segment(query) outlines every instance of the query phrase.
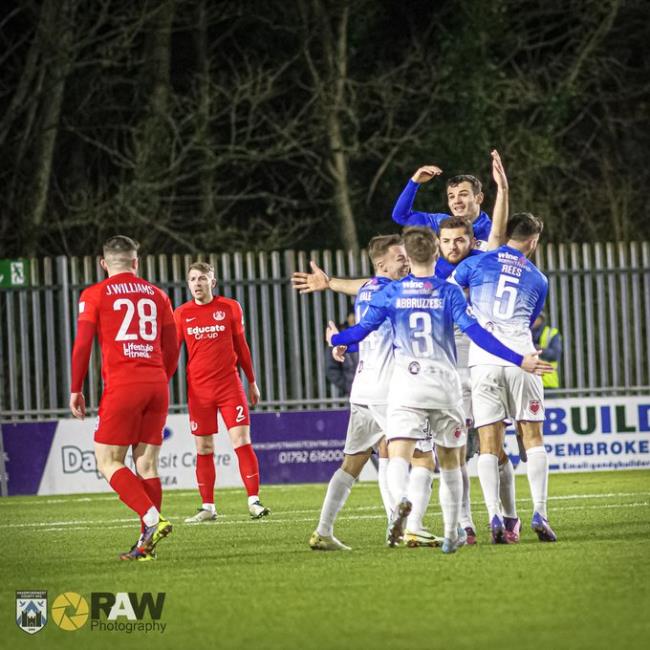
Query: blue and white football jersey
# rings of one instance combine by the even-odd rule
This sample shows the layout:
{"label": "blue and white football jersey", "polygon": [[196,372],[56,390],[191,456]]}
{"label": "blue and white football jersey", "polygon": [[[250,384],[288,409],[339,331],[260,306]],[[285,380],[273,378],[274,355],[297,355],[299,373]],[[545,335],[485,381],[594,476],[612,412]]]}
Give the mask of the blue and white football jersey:
{"label": "blue and white football jersey", "polygon": [[435,409],[457,408],[462,400],[460,381],[456,369],[456,350],[454,340],[454,323],[464,330],[477,322],[469,309],[462,291],[456,286],[433,276],[422,278],[409,275],[404,279],[390,283],[384,290],[376,293],[358,325],[368,331],[378,329],[388,317],[392,326],[395,363],[390,388],[390,402],[406,406]]}
{"label": "blue and white football jersey", "polygon": [[[500,342],[523,355],[535,351],[530,326],[542,309],[546,298],[548,285],[547,279],[522,252],[507,246],[503,246],[498,249],[465,259],[456,269],[451,278],[461,287],[469,288],[472,310],[481,325],[495,336]],[[512,364],[493,355],[473,343],[470,347],[469,365],[493,365],[506,366]]]}
{"label": "blue and white football jersey", "polygon": [[[369,334],[359,345],[359,360],[357,368],[357,373],[353,382],[350,395],[350,402],[363,405],[387,403],[390,380],[393,370],[393,334],[390,321],[386,319],[377,329]],[[357,323],[361,321],[369,307],[373,298],[391,284],[391,279],[378,276],[372,278],[359,290],[355,302],[355,314]]]}

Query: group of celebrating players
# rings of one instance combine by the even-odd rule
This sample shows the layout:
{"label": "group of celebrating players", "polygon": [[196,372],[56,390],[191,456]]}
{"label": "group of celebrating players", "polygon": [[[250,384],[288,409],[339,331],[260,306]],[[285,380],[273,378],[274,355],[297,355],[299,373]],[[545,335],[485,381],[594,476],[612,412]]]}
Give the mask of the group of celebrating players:
{"label": "group of celebrating players", "polygon": [[[537,356],[530,328],[544,306],[548,281],[530,260],[543,228],[542,220],[525,211],[508,217],[508,182],[500,157],[492,151],[492,172],[498,189],[492,221],[481,209],[483,198],[480,181],[471,175],[454,176],[446,181],[450,214],[413,212],[412,205],[420,185],[443,173],[436,165],[419,168],[396,202],[392,219],[406,227],[401,235],[375,236],[367,246],[376,276],[361,280],[330,278],[312,261],[312,273],[294,273],[294,287],[304,293],[328,289],[355,295],[356,325],[339,333],[331,321],[326,332],[335,359],[340,360],[350,347],[358,345],[359,361],[350,396],[351,410],[342,466],[335,472],[327,488],[318,526],[308,542],[312,550],[351,550],[333,534],[334,523],[366,461],[377,450],[380,491],[388,519],[386,542],[389,546],[440,546],[443,553],[452,553],[465,544],[476,544],[477,535],[471,512],[467,459],[476,452],[469,434],[478,432],[480,452],[477,468],[487,510],[492,544],[518,544],[522,525],[516,509],[514,469],[504,447],[506,422],[515,423],[521,459],[525,461],[533,504],[532,529],[543,543],[557,540],[547,518],[548,460],[541,433],[545,414],[541,376],[553,368]],[[444,527],[444,537],[434,536],[422,523],[432,492],[435,457],[440,467],[439,495]]]}
{"label": "group of celebrating players", "polygon": [[[312,261],[312,272],[296,272],[291,281],[303,293],[329,289],[355,295],[356,325],[340,333],[331,321],[326,334],[336,360],[358,345],[359,361],[350,397],[351,411],[342,464],[330,480],[318,524],[308,543],[313,550],[351,550],[334,536],[333,525],[365,463],[377,450],[380,491],[388,520],[387,545],[440,546],[445,554],[478,540],[470,506],[470,485],[465,461],[475,452],[469,432],[478,431],[480,450],[478,473],[485,500],[493,543],[518,543],[521,525],[516,509],[513,465],[504,450],[505,423],[515,422],[522,460],[526,460],[534,511],[531,525],[541,542],[557,541],[547,519],[548,463],[542,437],[544,411],[541,376],[553,367],[538,358],[529,329],[544,305],[548,281],[529,259],[536,247],[544,224],[528,212],[508,216],[508,183],[499,155],[492,151],[492,170],[498,188],[492,220],[482,209],[481,183],[471,175],[454,176],[446,182],[450,214],[413,212],[412,205],[420,185],[443,173],[436,165],[419,168],[394,205],[393,220],[406,227],[402,234],[375,236],[367,247],[376,275],[366,280],[330,278]],[[192,299],[174,310],[166,293],[138,276],[138,244],[122,234],[105,241],[101,265],[109,277],[81,292],[72,364],[70,410],[80,420],[87,414],[82,388],[96,335],[101,348],[103,388],[94,438],[97,467],[121,500],[141,517],[140,537],[120,559],[146,562],[156,558],[156,545],[172,531],[172,525],[161,513],[162,491],[157,462],[168,410],[168,384],[177,367],[181,344],[186,344],[189,424],[196,443],[196,478],[203,506],[184,522],[193,524],[215,520],[213,438],[220,412],[235,450],[251,517],[258,519],[270,513],[259,501],[259,465],[251,443],[248,401],[254,406],[260,398],[238,301],[213,294],[216,284],[213,266],[199,261],[188,266],[187,279]],[[440,498],[445,536],[437,537],[424,527],[423,520],[431,495],[436,459],[440,469]],[[240,367],[249,383],[248,400],[239,376]],[[131,448],[135,472],[125,465]]]}

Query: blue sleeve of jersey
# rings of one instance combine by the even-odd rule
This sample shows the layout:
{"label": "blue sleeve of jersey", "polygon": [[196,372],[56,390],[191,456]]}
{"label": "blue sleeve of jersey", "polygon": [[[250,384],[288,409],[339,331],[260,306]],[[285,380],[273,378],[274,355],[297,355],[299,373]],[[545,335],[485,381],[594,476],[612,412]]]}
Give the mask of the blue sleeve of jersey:
{"label": "blue sleeve of jersey", "polygon": [[530,321],[531,327],[541,312],[543,308],[546,299],[548,287],[548,283],[544,282],[542,289],[541,289],[539,297],[535,305]]}
{"label": "blue sleeve of jersey", "polygon": [[392,217],[394,221],[403,226],[427,226],[433,228],[437,233],[439,220],[435,218],[437,215],[422,212],[412,211],[412,205],[420,185],[410,179],[405,188],[398,198],[393,210]]}
{"label": "blue sleeve of jersey", "polygon": [[468,288],[472,269],[473,269],[473,264],[469,264],[473,257],[469,257],[464,260],[458,264],[452,275],[453,279],[460,287],[464,288]]}
{"label": "blue sleeve of jersey", "polygon": [[450,284],[448,288],[449,296],[451,306],[452,316],[454,321],[462,331],[464,331],[478,322],[472,313],[461,289],[457,285]]}
{"label": "blue sleeve of jersey", "polygon": [[345,330],[334,335],[331,341],[332,346],[344,345],[348,346],[355,343],[358,343],[368,336],[371,332],[379,328],[388,315],[389,293],[390,284],[385,289],[376,293],[372,298],[370,304],[364,313],[359,323]]}
{"label": "blue sleeve of jersey", "polygon": [[488,352],[518,366],[523,362],[523,356],[515,352],[503,344],[490,333],[475,322],[475,323],[463,331],[473,342]]}
{"label": "blue sleeve of jersey", "polygon": [[358,343],[354,343],[346,347],[347,348],[346,353],[354,353],[359,352],[359,345]]}

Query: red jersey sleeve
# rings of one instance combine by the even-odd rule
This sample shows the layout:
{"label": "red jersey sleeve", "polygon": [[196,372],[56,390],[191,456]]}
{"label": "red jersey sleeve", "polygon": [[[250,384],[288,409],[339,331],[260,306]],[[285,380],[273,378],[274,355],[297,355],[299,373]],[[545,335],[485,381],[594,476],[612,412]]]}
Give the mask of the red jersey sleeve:
{"label": "red jersey sleeve", "polygon": [[91,289],[87,289],[80,295],[77,331],[72,354],[71,369],[71,393],[78,393],[82,391],[84,379],[87,373],[93,343],[97,328],[98,312],[98,307],[94,293]]}
{"label": "red jersey sleeve", "polygon": [[250,383],[255,382],[255,377],[250,350],[246,340],[245,335],[243,312],[241,306],[238,302],[233,301],[233,306],[232,317],[233,321],[232,325],[233,329],[233,346],[237,355],[239,366],[241,367]]}
{"label": "red jersey sleeve", "polygon": [[173,311],[173,317],[175,322],[176,334],[179,350],[183,343],[184,339],[182,319],[183,308],[179,307]]}
{"label": "red jersey sleeve", "polygon": [[162,312],[161,321],[161,346],[164,365],[168,380],[172,377],[176,370],[179,354],[179,343],[177,339],[175,320],[169,297],[161,291],[163,305],[161,307]]}

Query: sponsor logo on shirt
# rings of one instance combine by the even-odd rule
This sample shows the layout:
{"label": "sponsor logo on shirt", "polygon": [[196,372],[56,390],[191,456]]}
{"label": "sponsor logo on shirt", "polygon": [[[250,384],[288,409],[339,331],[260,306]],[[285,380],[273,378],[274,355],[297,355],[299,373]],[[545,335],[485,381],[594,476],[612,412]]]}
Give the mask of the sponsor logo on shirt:
{"label": "sponsor logo on shirt", "polygon": [[123,343],[123,353],[126,358],[151,358],[151,354],[155,348],[152,345],[143,343]]}
{"label": "sponsor logo on shirt", "polygon": [[187,327],[186,332],[188,336],[193,336],[196,340],[200,340],[204,338],[213,339],[218,338],[220,332],[226,332],[226,325],[209,325],[207,326],[201,326]]}

